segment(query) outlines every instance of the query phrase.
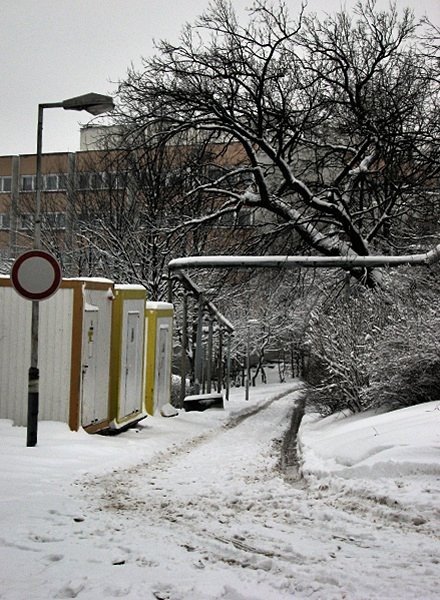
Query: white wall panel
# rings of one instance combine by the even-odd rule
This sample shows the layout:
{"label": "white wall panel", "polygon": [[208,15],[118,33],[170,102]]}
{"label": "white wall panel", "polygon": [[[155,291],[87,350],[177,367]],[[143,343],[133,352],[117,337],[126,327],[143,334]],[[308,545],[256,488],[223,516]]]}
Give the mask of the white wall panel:
{"label": "white wall panel", "polygon": [[60,289],[53,297],[40,303],[39,352],[40,384],[40,419],[68,422],[69,414],[70,392],[71,360],[73,301],[73,289]]}
{"label": "white wall panel", "polygon": [[16,425],[26,425],[27,419],[27,406],[28,372],[30,364],[30,339],[31,317],[31,303],[19,296],[12,288],[0,287],[0,418],[12,419]]}
{"label": "white wall panel", "polygon": [[[70,388],[73,294],[73,290],[63,289],[48,300],[40,302],[39,337],[39,354],[38,361],[40,376],[39,418],[45,420],[68,421]],[[12,288],[0,287],[0,418],[11,418],[16,425],[25,426],[27,422],[28,372],[30,364],[31,302],[20,297]]]}
{"label": "white wall panel", "polygon": [[[77,285],[62,288],[50,299],[40,302],[39,339],[39,352],[38,363],[40,374],[39,419],[65,422],[69,423],[72,373],[79,374],[83,363],[72,365],[72,343],[77,342],[81,346],[82,333],[78,327],[73,328],[75,290],[79,289]],[[7,281],[7,285],[0,285],[0,419],[11,419],[17,426],[27,426],[28,385],[28,373],[30,365],[31,321],[32,303],[17,294]],[[108,419],[109,379],[112,303],[107,289],[89,289],[85,288],[83,302],[99,307],[99,330],[96,335],[99,342],[96,382],[97,393],[95,410],[97,422]],[[78,411],[81,399],[75,395],[72,402],[77,402]],[[80,340],[72,340],[74,330],[80,336]]]}
{"label": "white wall panel", "polygon": [[170,402],[171,371],[172,349],[172,329],[173,321],[172,317],[157,317],[156,346],[155,355],[156,359],[154,385],[154,411],[159,411],[162,406]]}

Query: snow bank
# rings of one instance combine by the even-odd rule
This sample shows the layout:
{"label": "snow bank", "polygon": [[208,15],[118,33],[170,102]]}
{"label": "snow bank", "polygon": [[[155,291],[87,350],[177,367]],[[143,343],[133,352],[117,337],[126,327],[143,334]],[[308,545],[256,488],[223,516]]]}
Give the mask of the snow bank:
{"label": "snow bank", "polygon": [[361,472],[365,475],[374,478],[378,476],[379,465],[382,465],[381,475],[396,476],[409,469],[415,474],[427,473],[440,475],[440,406],[437,401],[377,415],[372,412],[353,415],[347,417],[340,413],[329,417],[320,419],[317,415],[305,415],[300,432],[300,442],[304,459],[304,472],[311,472],[349,477]]}
{"label": "snow bank", "polygon": [[[307,414],[304,418],[297,438],[302,462],[302,473],[311,485],[336,488],[342,492],[355,491],[377,497],[383,504],[409,506],[422,513],[427,512],[432,516],[432,507],[440,507],[440,403],[431,402],[381,414],[370,412],[347,416],[341,413],[323,419],[315,414]],[[440,510],[434,509],[434,513],[440,518]]]}

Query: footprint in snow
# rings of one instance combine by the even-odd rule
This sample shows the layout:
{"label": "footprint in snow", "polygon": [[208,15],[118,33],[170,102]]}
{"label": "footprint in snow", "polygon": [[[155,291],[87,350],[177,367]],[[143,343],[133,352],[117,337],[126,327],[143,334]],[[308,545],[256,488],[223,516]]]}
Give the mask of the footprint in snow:
{"label": "footprint in snow", "polygon": [[58,599],[62,599],[75,598],[85,589],[86,585],[87,578],[84,578],[84,580],[79,582],[73,582],[71,581],[64,586],[55,594],[54,598]]}

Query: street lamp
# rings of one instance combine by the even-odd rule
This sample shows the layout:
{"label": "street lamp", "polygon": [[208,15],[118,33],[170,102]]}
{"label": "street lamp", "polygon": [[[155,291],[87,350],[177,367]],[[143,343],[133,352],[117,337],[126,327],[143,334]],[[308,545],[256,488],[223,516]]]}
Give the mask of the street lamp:
{"label": "street lamp", "polygon": [[[33,244],[34,249],[41,249],[41,197],[42,183],[41,178],[43,117],[44,108],[62,108],[66,110],[86,111],[95,116],[110,111],[114,109],[113,97],[94,93],[89,93],[84,95],[67,99],[60,102],[39,104],[38,109],[36,168]],[[33,299],[32,304],[31,329],[31,365],[29,370],[28,389],[27,446],[35,446],[37,442],[37,436],[39,401],[38,339],[39,317],[39,302]]]}
{"label": "street lamp", "polygon": [[245,400],[248,401],[249,399],[250,375],[250,325],[254,325],[259,323],[259,321],[255,319],[249,319],[247,322],[247,326],[246,349],[246,375],[245,396]]}
{"label": "street lamp", "polygon": [[36,179],[35,186],[36,200],[34,218],[34,249],[40,249],[41,245],[41,190],[42,188],[41,181],[42,144],[43,124],[43,113],[45,108],[62,108],[65,110],[86,111],[95,116],[113,110],[114,106],[113,100],[111,96],[102,95],[94,93],[90,93],[84,95],[68,99],[60,102],[39,104],[38,109],[37,143],[36,166]]}

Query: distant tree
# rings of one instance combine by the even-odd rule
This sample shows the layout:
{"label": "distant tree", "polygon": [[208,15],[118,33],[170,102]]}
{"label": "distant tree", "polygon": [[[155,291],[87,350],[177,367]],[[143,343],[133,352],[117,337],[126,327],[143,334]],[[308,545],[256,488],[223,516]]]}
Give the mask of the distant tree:
{"label": "distant tree", "polygon": [[[263,215],[259,238],[264,241],[263,250],[294,248],[300,238],[304,251],[330,255],[393,253],[423,244],[438,232],[438,224],[432,217],[424,230],[417,228],[440,202],[434,188],[439,175],[440,137],[438,82],[439,66],[432,33],[417,23],[408,9],[399,14],[395,3],[385,12],[377,10],[374,0],[358,2],[352,16],[345,10],[323,19],[302,9],[296,21],[291,20],[284,2],[272,7],[258,0],[250,11],[250,24],[241,26],[230,2],[215,0],[205,14],[183,30],[179,44],[160,42],[157,56],[144,60],[142,71],[131,70],[119,88],[121,104],[119,123],[142,135],[142,143],[169,142],[184,135],[201,140],[214,138],[225,146],[238,143],[246,161],[223,170],[207,180],[196,176],[186,198],[206,197],[205,219],[212,220],[225,214],[257,209]],[[372,288],[380,276],[377,269],[352,269],[352,274]],[[195,227],[194,212],[189,212],[185,223]]]}
{"label": "distant tree", "polygon": [[278,366],[280,379],[302,375],[302,353],[305,331],[313,304],[313,296],[319,294],[315,286],[315,274],[308,270],[262,270],[256,273],[250,271],[237,273],[232,271],[229,278],[221,276],[217,270],[216,275],[215,301],[220,310],[225,314],[235,327],[232,345],[234,355],[237,359],[238,372],[245,368],[248,344],[253,367],[252,376],[254,382],[260,375],[262,380],[266,380],[268,363],[272,369]]}

